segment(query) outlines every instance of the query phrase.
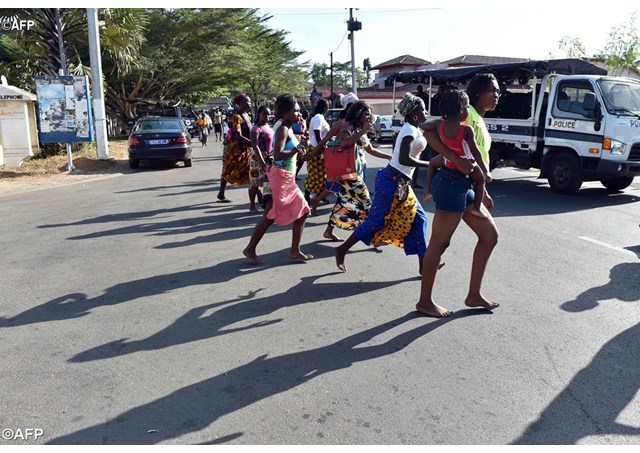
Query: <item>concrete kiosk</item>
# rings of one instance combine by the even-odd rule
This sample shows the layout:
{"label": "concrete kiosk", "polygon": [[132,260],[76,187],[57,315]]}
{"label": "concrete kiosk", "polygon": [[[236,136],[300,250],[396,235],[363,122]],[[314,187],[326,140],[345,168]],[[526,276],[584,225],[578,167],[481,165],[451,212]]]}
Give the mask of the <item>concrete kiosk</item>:
{"label": "concrete kiosk", "polygon": [[35,109],[36,96],[33,94],[16,87],[8,85],[3,77],[0,87],[0,164],[9,167],[18,167],[25,158],[40,153]]}

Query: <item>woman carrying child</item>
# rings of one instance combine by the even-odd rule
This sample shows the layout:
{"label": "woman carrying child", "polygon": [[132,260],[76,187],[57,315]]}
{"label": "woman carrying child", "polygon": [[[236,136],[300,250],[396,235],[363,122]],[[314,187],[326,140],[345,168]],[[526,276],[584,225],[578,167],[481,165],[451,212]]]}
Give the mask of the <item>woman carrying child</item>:
{"label": "woman carrying child", "polygon": [[[429,122],[422,126],[429,143],[437,152],[456,164],[457,170],[442,168],[433,175],[433,199],[437,207],[432,222],[432,234],[423,262],[421,290],[420,298],[416,306],[416,310],[426,315],[436,317],[444,317],[452,315],[451,311],[434,303],[432,293],[439,262],[461,220],[465,222],[477,236],[478,241],[474,251],[469,287],[465,302],[465,306],[484,308],[490,310],[497,308],[498,304],[487,299],[481,293],[481,285],[490,256],[498,241],[498,232],[490,212],[494,204],[488,193],[483,193],[483,203],[487,210],[485,219],[471,213],[474,194],[471,180],[465,176],[473,172],[473,164],[469,161],[461,158],[453,151],[444,145],[438,134],[435,122]],[[500,94],[498,83],[494,76],[485,74],[474,77],[469,84],[467,91],[470,102],[468,122],[473,130],[476,143],[481,153],[481,159],[487,169],[489,165],[490,136],[483,119],[486,112],[494,110],[497,106]]]}

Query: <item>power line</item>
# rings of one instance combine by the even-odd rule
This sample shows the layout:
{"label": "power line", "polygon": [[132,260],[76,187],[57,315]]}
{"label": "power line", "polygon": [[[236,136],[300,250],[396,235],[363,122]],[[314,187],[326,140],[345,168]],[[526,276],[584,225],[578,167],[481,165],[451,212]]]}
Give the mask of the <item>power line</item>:
{"label": "power line", "polygon": [[[365,11],[359,10],[358,15],[375,14],[380,14],[399,13],[421,11],[429,11],[438,10],[442,8],[417,8],[415,9],[406,9],[400,10],[396,9],[392,10],[385,10]],[[275,13],[279,16],[308,16],[331,15],[344,15],[344,12],[328,12],[326,13]],[[272,8],[271,12],[275,12]]]}
{"label": "power line", "polygon": [[333,52],[334,53],[338,52],[337,51],[343,43],[344,41],[344,40],[348,34],[348,30],[344,35],[341,41]]}

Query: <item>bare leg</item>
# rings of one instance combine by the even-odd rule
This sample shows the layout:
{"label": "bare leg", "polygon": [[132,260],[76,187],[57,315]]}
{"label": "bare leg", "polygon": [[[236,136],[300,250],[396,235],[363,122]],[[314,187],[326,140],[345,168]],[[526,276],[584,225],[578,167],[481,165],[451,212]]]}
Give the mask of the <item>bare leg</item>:
{"label": "bare leg", "polygon": [[[490,301],[481,294],[481,285],[489,258],[498,241],[498,232],[492,216],[486,210],[487,219],[478,218],[467,211],[462,218],[478,237],[478,241],[474,251],[469,288],[465,303],[468,307],[482,307],[491,310],[498,307],[500,305]],[[482,205],[481,209],[486,209]]]}
{"label": "bare leg", "polygon": [[432,193],[432,183],[433,177],[437,168],[444,166],[444,159],[441,154],[429,160],[429,166],[427,170],[427,175],[426,188],[427,192],[424,197],[422,201],[428,201],[433,198]]}
{"label": "bare leg", "polygon": [[248,245],[243,251],[244,256],[245,256],[250,264],[254,265],[258,265],[262,264],[256,253],[256,247],[268,229],[273,223],[274,221],[267,218],[267,214],[272,205],[272,201],[268,201],[263,216],[254,229]]}
{"label": "bare leg", "polygon": [[252,213],[256,213],[259,211],[258,210],[255,203],[256,197],[258,193],[258,188],[257,186],[255,187],[249,187],[248,192],[250,204],[250,212]]}
{"label": "bare leg", "polygon": [[342,244],[334,249],[335,257],[337,266],[342,272],[346,272],[347,270],[346,266],[344,265],[344,261],[346,254],[352,246],[356,244],[359,240],[353,232],[346,241]]}
{"label": "bare leg", "polygon": [[289,258],[292,260],[301,260],[306,261],[313,258],[313,256],[309,254],[304,254],[300,249],[300,245],[302,236],[304,229],[306,219],[309,214],[305,214],[294,222],[293,226],[292,237],[292,241],[291,248],[289,254]]}
{"label": "bare leg", "polygon": [[453,313],[445,308],[438,305],[433,302],[432,294],[435,281],[436,274],[439,267],[441,257],[449,245],[452,236],[461,221],[462,213],[440,211],[436,211],[432,224],[432,233],[430,241],[423,259],[421,291],[420,298],[416,306],[416,310],[426,315],[436,317],[444,317],[449,316]]}
{"label": "bare leg", "polygon": [[322,236],[325,238],[331,240],[335,242],[341,242],[344,241],[333,233],[334,229],[333,225],[329,224],[328,224],[326,229]]}
{"label": "bare leg", "polygon": [[470,212],[473,215],[486,220],[487,216],[481,208],[484,195],[485,187],[484,177],[480,169],[476,166],[473,171],[471,175],[474,185],[474,191],[475,197],[473,207]]}
{"label": "bare leg", "polygon": [[222,178],[221,179],[220,186],[218,196],[217,194],[217,199],[222,202],[222,201],[227,200],[225,196],[225,192],[227,184],[227,183],[226,179]]}
{"label": "bare leg", "polygon": [[311,215],[315,216],[316,214],[316,210],[320,202],[326,199],[326,198],[332,193],[326,190],[324,190],[319,194],[312,200],[310,204],[311,210]]}

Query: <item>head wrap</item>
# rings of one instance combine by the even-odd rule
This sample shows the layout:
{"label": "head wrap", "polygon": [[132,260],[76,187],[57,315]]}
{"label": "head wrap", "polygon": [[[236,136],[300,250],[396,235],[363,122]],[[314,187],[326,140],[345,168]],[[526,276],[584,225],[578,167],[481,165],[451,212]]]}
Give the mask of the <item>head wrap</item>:
{"label": "head wrap", "polygon": [[239,106],[243,101],[247,99],[247,95],[245,93],[241,93],[237,95],[232,99],[233,103]]}
{"label": "head wrap", "polygon": [[399,112],[401,116],[406,117],[420,105],[424,108],[424,101],[420,98],[410,93],[406,93],[404,97],[400,103],[398,107]]}
{"label": "head wrap", "polygon": [[355,93],[351,92],[343,96],[342,94],[340,97],[340,102],[343,108],[347,106],[347,105],[358,101],[359,99]]}

